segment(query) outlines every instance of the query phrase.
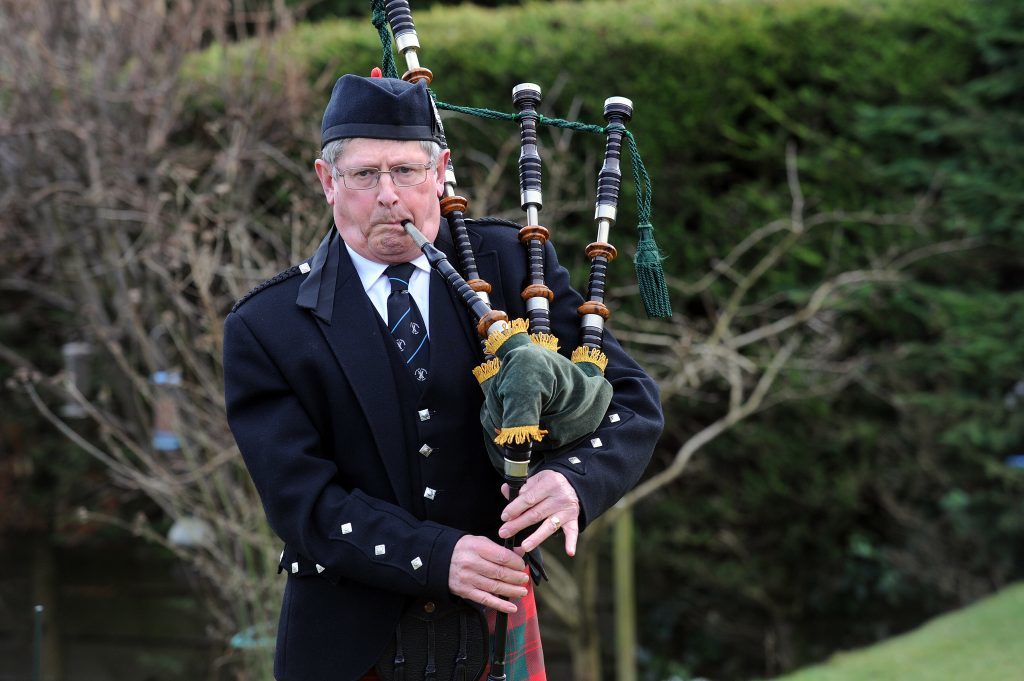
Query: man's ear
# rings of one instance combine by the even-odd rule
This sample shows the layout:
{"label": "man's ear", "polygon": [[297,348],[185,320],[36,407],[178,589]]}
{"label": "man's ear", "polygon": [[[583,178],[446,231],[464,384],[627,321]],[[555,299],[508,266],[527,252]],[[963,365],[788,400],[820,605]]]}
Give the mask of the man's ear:
{"label": "man's ear", "polygon": [[444,193],[444,184],[446,169],[450,155],[450,149],[443,149],[438,159],[435,169],[435,183],[436,185],[438,198],[442,197]]}
{"label": "man's ear", "polygon": [[336,180],[332,172],[332,168],[323,159],[317,159],[314,164],[316,173],[323,189],[327,203],[330,205],[334,205]]}

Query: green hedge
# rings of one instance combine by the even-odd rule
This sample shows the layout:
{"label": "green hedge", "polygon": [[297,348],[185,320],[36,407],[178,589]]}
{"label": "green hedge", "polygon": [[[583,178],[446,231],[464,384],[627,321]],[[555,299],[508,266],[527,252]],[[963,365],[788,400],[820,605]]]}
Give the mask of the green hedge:
{"label": "green hedge", "polygon": [[[753,222],[785,211],[788,194],[771,191],[784,186],[783,155],[787,139],[800,143],[805,181],[821,205],[855,205],[878,196],[865,175],[863,143],[854,135],[859,107],[897,103],[923,105],[939,102],[944,91],[966,80],[977,58],[968,25],[970,6],[949,0],[860,2],[853,0],[742,1],[723,3],[656,0],[641,2],[536,3],[496,11],[475,7],[438,7],[415,15],[422,46],[421,61],[435,73],[434,89],[442,101],[511,111],[510,90],[516,83],[531,79],[546,89],[568,76],[551,115],[565,115],[573,98],[581,98],[580,120],[600,124],[603,98],[614,95],[631,97],[637,106],[632,125],[655,182],[657,224],[675,240],[682,240],[688,228],[714,237],[714,249],[730,243]],[[368,20],[306,24],[278,46],[307,67],[311,78],[333,73],[364,72],[379,62],[378,39]],[[480,127],[452,122],[447,130],[453,148],[485,145],[488,135],[508,131],[508,123],[494,123],[481,134]],[[322,78],[321,91],[325,99],[333,79]]]}

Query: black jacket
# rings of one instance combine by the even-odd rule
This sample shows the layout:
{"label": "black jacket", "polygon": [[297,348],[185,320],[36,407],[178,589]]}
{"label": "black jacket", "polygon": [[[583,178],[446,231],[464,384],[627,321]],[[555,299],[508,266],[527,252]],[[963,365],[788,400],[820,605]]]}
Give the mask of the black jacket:
{"label": "black jacket", "polygon": [[[403,368],[394,369],[383,323],[368,299],[344,246],[333,228],[312,259],[262,284],[238,303],[225,321],[224,363],[228,420],[273,529],[286,544],[280,565],[289,576],[279,622],[275,675],[281,681],[355,680],[377,661],[409,596],[446,599],[449,564],[455,543],[466,533],[496,536],[501,508],[500,479],[485,454],[478,414],[482,396],[471,370],[482,358],[466,309],[435,272],[430,287],[431,384],[420,394]],[[606,334],[607,372],[615,394],[601,427],[577,447],[543,466],[563,473],[576,490],[581,504],[581,528],[617,501],[640,478],[663,426],[656,384],[628,357],[610,334]],[[491,303],[514,318],[526,316],[520,294],[526,279],[526,258],[515,229],[499,222],[470,221],[470,232],[481,277],[492,284]],[[555,291],[551,324],[565,354],[579,343],[578,305],[583,301],[547,246],[547,284]],[[455,260],[451,237],[444,220],[435,244]]]}

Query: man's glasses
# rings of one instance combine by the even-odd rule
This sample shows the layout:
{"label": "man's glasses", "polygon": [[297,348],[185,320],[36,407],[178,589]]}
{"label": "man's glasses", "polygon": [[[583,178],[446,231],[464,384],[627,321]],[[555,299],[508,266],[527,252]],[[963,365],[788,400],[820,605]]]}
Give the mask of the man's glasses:
{"label": "man's glasses", "polygon": [[431,163],[408,163],[392,166],[389,170],[385,171],[372,167],[355,167],[342,170],[334,169],[335,177],[340,175],[346,188],[353,190],[367,190],[375,188],[378,184],[381,175],[388,174],[396,187],[411,187],[421,184],[427,179],[428,171],[435,164]]}

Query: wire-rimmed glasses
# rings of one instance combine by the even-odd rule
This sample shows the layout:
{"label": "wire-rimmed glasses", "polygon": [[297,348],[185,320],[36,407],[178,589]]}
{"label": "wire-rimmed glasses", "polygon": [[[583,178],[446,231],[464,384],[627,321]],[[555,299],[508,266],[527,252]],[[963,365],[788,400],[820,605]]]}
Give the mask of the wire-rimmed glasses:
{"label": "wire-rimmed glasses", "polygon": [[381,175],[388,174],[396,187],[412,187],[423,183],[427,178],[429,169],[434,166],[433,162],[426,163],[405,163],[394,165],[385,171],[374,167],[355,167],[342,170],[334,168],[334,174],[341,177],[345,187],[352,190],[367,190],[375,188],[378,184]]}

